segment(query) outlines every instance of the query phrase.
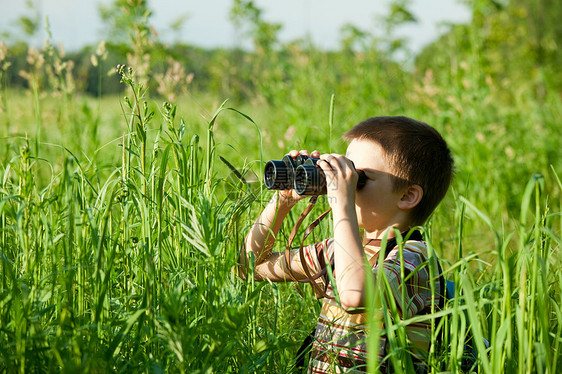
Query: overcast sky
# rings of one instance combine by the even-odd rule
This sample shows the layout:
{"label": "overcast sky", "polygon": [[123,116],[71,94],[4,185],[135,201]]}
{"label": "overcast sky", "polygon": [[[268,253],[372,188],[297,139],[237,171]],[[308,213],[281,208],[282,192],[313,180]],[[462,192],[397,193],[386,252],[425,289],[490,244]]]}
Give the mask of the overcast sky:
{"label": "overcast sky", "polygon": [[[279,39],[286,41],[309,36],[316,45],[323,48],[337,48],[340,40],[340,28],[346,24],[352,24],[359,28],[377,34],[381,32],[376,30],[376,17],[387,13],[389,0],[277,0],[254,0],[255,4],[264,11],[264,20],[283,24]],[[185,42],[203,47],[232,46],[238,43],[234,29],[228,17],[232,0],[151,0],[148,5],[153,11],[152,23],[162,39],[171,41],[179,39]],[[48,17],[54,43],[62,43],[66,50],[77,49],[86,44],[95,44],[104,38],[105,34],[100,20],[98,8],[100,3],[110,3],[110,0],[33,0],[43,17]],[[411,9],[418,21],[416,25],[406,27],[402,31],[410,40],[410,47],[415,51],[436,38],[444,29],[443,23],[459,23],[468,22],[470,17],[468,9],[457,0],[414,0]],[[0,0],[0,32],[8,31],[15,37],[14,24],[27,10],[24,0]],[[179,34],[173,33],[169,26],[180,17],[188,17]],[[46,35],[43,31],[35,42],[41,45]]]}

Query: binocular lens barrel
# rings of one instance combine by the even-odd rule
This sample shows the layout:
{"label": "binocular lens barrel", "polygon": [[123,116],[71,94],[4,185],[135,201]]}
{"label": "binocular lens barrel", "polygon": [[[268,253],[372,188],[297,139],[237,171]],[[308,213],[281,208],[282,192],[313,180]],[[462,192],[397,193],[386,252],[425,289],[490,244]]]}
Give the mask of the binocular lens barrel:
{"label": "binocular lens barrel", "polygon": [[326,181],[323,171],[314,165],[299,165],[295,172],[295,178],[294,188],[297,194],[309,196],[326,194]]}
{"label": "binocular lens barrel", "polygon": [[267,189],[274,190],[287,190],[293,188],[293,169],[288,167],[282,160],[271,160],[266,163],[264,171],[264,182]]}

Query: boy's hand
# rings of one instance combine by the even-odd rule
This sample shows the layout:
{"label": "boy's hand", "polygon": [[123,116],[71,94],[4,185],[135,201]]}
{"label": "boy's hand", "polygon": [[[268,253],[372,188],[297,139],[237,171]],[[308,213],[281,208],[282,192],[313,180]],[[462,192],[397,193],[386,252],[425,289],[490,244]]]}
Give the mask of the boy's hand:
{"label": "boy's hand", "polygon": [[355,193],[357,188],[358,176],[357,172],[352,161],[343,155],[337,154],[324,154],[320,156],[320,160],[317,164],[324,172],[326,179],[328,203],[334,210],[339,207],[344,208],[351,208],[355,209]]}
{"label": "boy's hand", "polygon": [[[289,190],[283,190],[279,191],[279,204],[285,204],[291,207],[295,205],[299,201],[305,198],[307,196],[302,196],[296,193],[294,189]],[[316,157],[316,158],[320,157],[320,152],[316,150],[310,153],[306,150],[301,150],[300,152],[296,150],[292,150],[287,154],[294,158],[300,155],[303,155],[309,157]]]}

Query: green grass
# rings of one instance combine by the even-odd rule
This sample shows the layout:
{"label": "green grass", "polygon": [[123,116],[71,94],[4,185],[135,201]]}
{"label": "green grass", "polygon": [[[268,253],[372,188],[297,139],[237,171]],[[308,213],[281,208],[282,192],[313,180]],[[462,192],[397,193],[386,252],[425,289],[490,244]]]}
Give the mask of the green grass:
{"label": "green grass", "polygon": [[[455,281],[458,295],[441,312],[387,326],[397,350],[393,358],[398,371],[406,371],[404,326],[424,318],[435,319],[434,337],[445,333],[451,345],[430,354],[433,371],[461,372],[463,338],[469,327],[474,338],[480,372],[556,373],[562,367],[561,228],[560,138],[558,129],[562,103],[554,91],[539,102],[523,86],[514,106],[499,100],[493,83],[474,77],[469,88],[456,76],[446,86],[401,72],[370,55],[327,58],[311,52],[311,64],[290,64],[291,89],[276,80],[259,82],[271,101],[224,102],[210,92],[192,92],[169,104],[152,95],[136,82],[133,71],[121,70],[127,97],[92,98],[69,94],[63,101],[51,89],[20,91],[5,90],[0,143],[0,372],[127,372],[131,371],[214,372],[291,372],[296,349],[314,325],[319,306],[308,287],[303,298],[292,285],[276,285],[239,280],[234,271],[240,246],[248,228],[272,194],[259,183],[264,162],[295,148],[345,152],[338,135],[365,117],[382,114],[403,114],[426,121],[436,127],[447,139],[455,156],[457,173],[453,188],[425,228],[432,249],[441,259],[448,279]],[[384,282],[371,290],[375,306],[384,305]],[[281,235],[285,239],[303,205],[297,206],[288,218]],[[331,235],[328,221],[313,232],[314,240]],[[363,74],[371,71],[379,81],[364,80]],[[380,80],[391,70],[394,74],[386,83]],[[482,343],[483,336],[491,343],[487,350]],[[466,76],[479,75],[476,66]],[[294,61],[303,51],[294,50]]]}

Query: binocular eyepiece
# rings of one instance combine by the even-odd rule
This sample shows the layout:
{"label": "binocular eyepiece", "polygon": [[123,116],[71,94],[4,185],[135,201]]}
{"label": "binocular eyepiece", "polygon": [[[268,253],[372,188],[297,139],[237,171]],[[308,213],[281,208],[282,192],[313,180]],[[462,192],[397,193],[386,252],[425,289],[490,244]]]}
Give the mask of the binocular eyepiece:
{"label": "binocular eyepiece", "polygon": [[[285,155],[282,160],[271,160],[266,163],[264,171],[264,182],[267,189],[274,190],[285,190],[294,189],[300,195],[312,196],[319,195],[323,195],[327,193],[327,188],[325,175],[321,168],[315,166],[319,158],[303,156],[302,154],[293,159],[290,155]],[[366,176],[364,172],[360,170],[358,171],[359,179],[357,185],[357,189],[361,189],[366,183]]]}

